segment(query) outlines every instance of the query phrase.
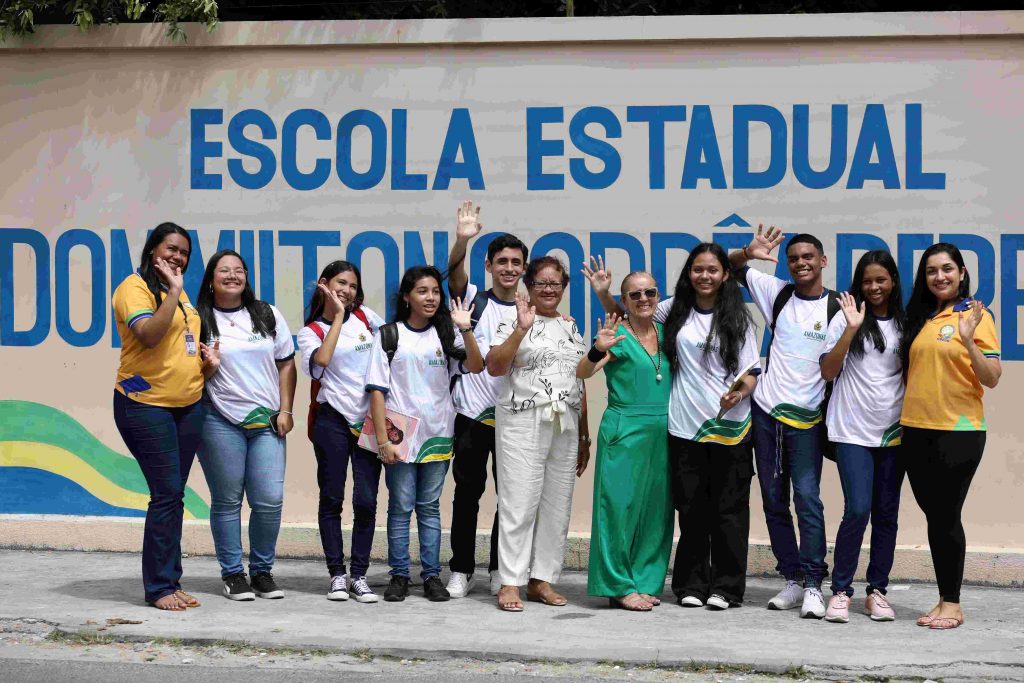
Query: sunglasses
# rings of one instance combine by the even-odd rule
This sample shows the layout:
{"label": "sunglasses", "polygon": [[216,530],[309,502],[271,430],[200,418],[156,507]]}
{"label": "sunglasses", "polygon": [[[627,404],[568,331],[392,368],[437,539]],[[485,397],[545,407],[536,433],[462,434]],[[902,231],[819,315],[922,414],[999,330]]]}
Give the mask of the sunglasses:
{"label": "sunglasses", "polygon": [[632,291],[627,294],[628,298],[633,301],[639,301],[643,297],[650,299],[658,298],[658,290],[655,288],[648,288],[646,289]]}

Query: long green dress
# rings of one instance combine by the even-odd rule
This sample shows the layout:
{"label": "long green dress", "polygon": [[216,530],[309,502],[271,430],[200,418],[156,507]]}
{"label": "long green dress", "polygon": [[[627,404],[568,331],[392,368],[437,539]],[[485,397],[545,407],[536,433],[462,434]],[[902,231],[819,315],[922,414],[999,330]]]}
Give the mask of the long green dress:
{"label": "long green dress", "polygon": [[[667,414],[672,381],[669,367],[662,353],[661,381],[656,381],[658,355],[652,358],[624,326],[620,325],[615,334],[627,337],[611,350],[618,359],[604,365],[608,391],[608,407],[602,418],[598,438],[589,562],[588,591],[590,595],[616,597],[635,592],[660,595],[663,590],[672,543],[673,515],[668,447]],[[662,325],[655,323],[660,340],[663,333]]]}

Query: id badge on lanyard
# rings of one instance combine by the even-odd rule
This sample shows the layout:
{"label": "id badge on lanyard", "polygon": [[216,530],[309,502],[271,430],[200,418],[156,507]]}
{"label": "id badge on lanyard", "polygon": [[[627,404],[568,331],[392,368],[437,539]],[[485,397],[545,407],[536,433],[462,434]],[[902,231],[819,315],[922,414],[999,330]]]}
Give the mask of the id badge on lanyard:
{"label": "id badge on lanyard", "polygon": [[197,355],[197,346],[195,337],[190,330],[186,329],[184,336],[185,349],[188,356],[193,357]]}

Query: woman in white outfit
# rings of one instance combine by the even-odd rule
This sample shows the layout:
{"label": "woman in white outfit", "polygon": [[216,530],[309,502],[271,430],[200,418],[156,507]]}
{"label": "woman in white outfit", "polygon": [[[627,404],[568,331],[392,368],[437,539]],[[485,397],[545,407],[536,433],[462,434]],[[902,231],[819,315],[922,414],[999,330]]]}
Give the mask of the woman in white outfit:
{"label": "woman in white outfit", "polygon": [[587,348],[574,322],[563,318],[557,310],[569,280],[565,266],[555,257],[547,256],[531,260],[523,279],[530,296],[517,295],[515,315],[506,317],[498,326],[485,365],[492,376],[508,376],[498,396],[495,410],[499,524],[498,569],[502,585],[498,595],[498,608],[507,611],[523,611],[518,587],[527,584],[527,599],[556,607],[567,604],[566,598],[555,591],[551,585],[559,579],[570,517],[574,480],[587,468],[590,440],[586,417],[586,402],[582,381],[576,378],[576,367]]}

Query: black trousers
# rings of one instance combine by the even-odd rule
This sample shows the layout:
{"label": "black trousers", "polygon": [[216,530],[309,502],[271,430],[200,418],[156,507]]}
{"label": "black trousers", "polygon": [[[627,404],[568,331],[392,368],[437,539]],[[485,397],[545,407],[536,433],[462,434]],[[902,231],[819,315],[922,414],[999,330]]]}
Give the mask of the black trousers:
{"label": "black trousers", "polygon": [[916,501],[926,516],[929,545],[941,600],[959,604],[964,570],[966,540],[961,518],[962,509],[973,477],[981,461],[986,439],[986,431],[946,431],[903,427],[902,452],[908,476]]}
{"label": "black trousers", "polygon": [[[452,556],[449,564],[451,571],[472,574],[475,568],[475,547],[480,498],[486,489],[488,456],[491,455],[491,472],[496,484],[495,432],[494,427],[458,414],[455,423],[455,436],[452,468],[455,485],[452,510],[451,537]],[[498,517],[495,511],[493,522],[490,545],[489,571],[497,571]]]}
{"label": "black trousers", "polygon": [[693,596],[705,601],[713,594],[719,594],[733,604],[740,604],[744,598],[749,532],[749,500],[751,481],[754,474],[751,440],[732,446],[709,442],[698,442],[678,438],[669,434],[669,448],[674,504],[679,514],[680,538],[677,545],[672,578],[672,591],[678,598]]}

